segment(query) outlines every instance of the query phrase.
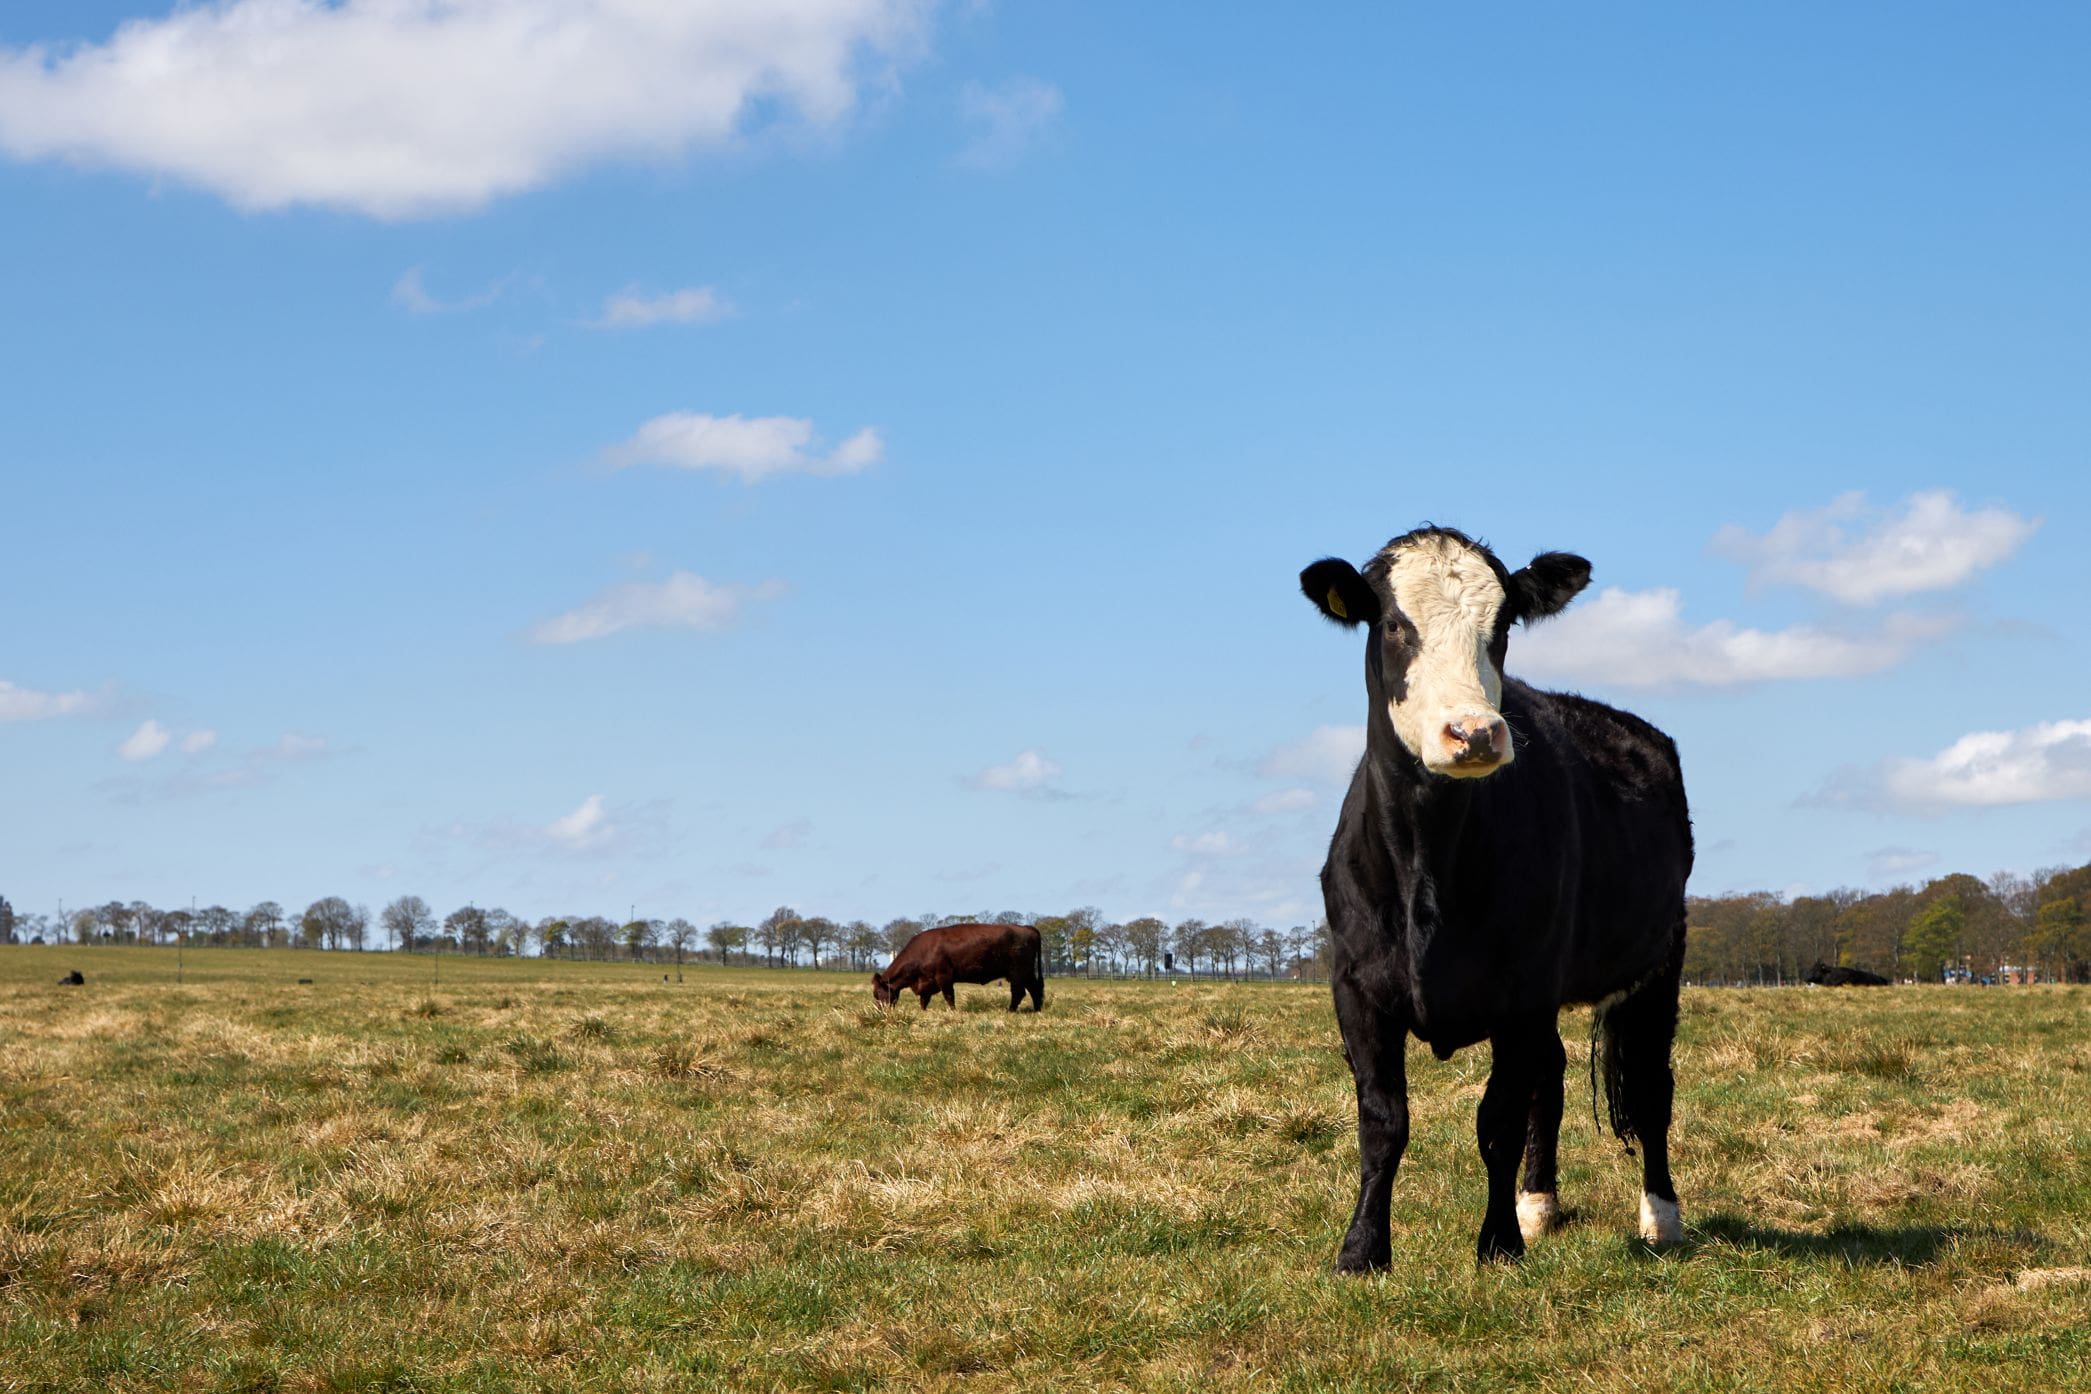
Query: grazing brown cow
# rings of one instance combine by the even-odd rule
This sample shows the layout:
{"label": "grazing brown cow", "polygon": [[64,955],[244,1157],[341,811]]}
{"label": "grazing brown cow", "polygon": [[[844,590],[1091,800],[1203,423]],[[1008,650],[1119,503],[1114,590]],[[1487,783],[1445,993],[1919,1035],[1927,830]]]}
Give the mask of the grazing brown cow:
{"label": "grazing brown cow", "polygon": [[1026,925],[966,923],[925,930],[912,937],[884,970],[872,976],[874,999],[882,1006],[891,1005],[904,992],[916,992],[924,1009],[939,992],[955,1008],[954,983],[985,983],[1007,978],[1011,990],[1010,1011],[1016,1011],[1027,991],[1031,995],[1034,1011],[1042,1010],[1045,996],[1040,931]]}

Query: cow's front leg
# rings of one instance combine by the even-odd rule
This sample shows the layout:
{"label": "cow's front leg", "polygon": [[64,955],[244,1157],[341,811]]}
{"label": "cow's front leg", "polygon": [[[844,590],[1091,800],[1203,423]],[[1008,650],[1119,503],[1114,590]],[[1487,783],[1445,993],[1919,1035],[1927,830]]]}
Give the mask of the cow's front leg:
{"label": "cow's front leg", "polygon": [[1483,1262],[1521,1258],[1525,1248],[1517,1207],[1517,1168],[1523,1152],[1538,1074],[1542,1063],[1552,1058],[1547,1043],[1558,1041],[1550,1021],[1536,1024],[1528,1022],[1506,1026],[1492,1037],[1493,1057],[1489,1079],[1477,1115],[1477,1139],[1487,1175],[1487,1206],[1477,1244],[1477,1258]]}
{"label": "cow's front leg", "polygon": [[1359,1193],[1354,1213],[1336,1262],[1337,1271],[1355,1273],[1384,1269],[1391,1260],[1389,1213],[1391,1189],[1408,1141],[1409,1120],[1405,1073],[1407,1015],[1388,997],[1383,999],[1361,984],[1355,974],[1339,970],[1334,985],[1336,1013],[1356,1086],[1360,1159]]}
{"label": "cow's front leg", "polygon": [[1517,1205],[1520,1230],[1527,1243],[1561,1224],[1561,1211],[1557,1193],[1557,1155],[1559,1130],[1564,1108],[1563,1077],[1567,1060],[1557,1030],[1539,1044],[1543,1054],[1538,1064],[1526,1134],[1523,1175]]}

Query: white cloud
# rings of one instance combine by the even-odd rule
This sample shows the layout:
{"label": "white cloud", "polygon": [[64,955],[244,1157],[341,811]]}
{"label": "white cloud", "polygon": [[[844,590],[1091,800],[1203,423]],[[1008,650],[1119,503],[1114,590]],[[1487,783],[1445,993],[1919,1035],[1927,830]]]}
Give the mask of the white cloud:
{"label": "white cloud", "polygon": [[610,449],[605,456],[613,466],[651,464],[689,470],[716,470],[737,476],[746,484],[774,475],[793,473],[833,476],[857,473],[880,460],[884,447],[878,430],[865,426],[825,455],[814,452],[814,424],[806,418],[717,416],[693,412],[678,412],[661,415],[642,424],[630,439]]}
{"label": "white cloud", "polygon": [[1258,762],[1255,773],[1266,778],[1302,780],[1325,785],[1344,785],[1349,782],[1364,751],[1365,727],[1360,726],[1321,726],[1300,740],[1276,748]]}
{"label": "white cloud", "polygon": [[392,287],[391,301],[414,315],[427,315],[469,312],[488,307],[500,299],[513,278],[502,280],[477,293],[454,300],[439,299],[425,288],[421,268],[415,267],[402,274]]}
{"label": "white cloud", "polygon": [[180,748],[183,753],[194,755],[206,753],[216,747],[219,739],[217,732],[209,729],[198,729],[190,732],[183,736],[180,742]]}
{"label": "white cloud", "polygon": [[95,699],[83,691],[53,693],[19,686],[9,681],[0,680],[0,722],[31,721],[87,713],[95,707]]}
{"label": "white cloud", "polygon": [[1004,764],[990,766],[965,779],[968,786],[981,791],[1000,791],[1030,794],[1051,792],[1053,784],[1063,772],[1061,766],[1038,749],[1023,750],[1012,760]]}
{"label": "white cloud", "polygon": [[553,821],[542,830],[553,843],[570,850],[581,851],[599,848],[615,836],[616,826],[605,811],[603,795],[589,795],[574,811]]}
{"label": "white cloud", "polygon": [[116,748],[119,757],[128,762],[142,762],[160,755],[172,741],[172,733],[155,719],[147,719]]}
{"label": "white cloud", "polygon": [[895,66],[916,48],[931,6],[922,0],[342,0],[224,0],[125,23],[102,45],[0,47],[0,153],[170,177],[211,190],[244,209],[321,205],[389,219],[464,212],[607,160],[672,159],[696,150],[729,148],[764,127],[833,130],[855,110],[862,87],[890,82]]}
{"label": "white cloud", "polygon": [[1731,686],[1772,680],[1859,676],[1881,671],[1901,661],[1917,644],[1940,637],[1952,626],[1944,619],[1893,614],[1864,633],[1847,634],[1805,624],[1772,631],[1740,627],[1725,619],[1691,628],[1682,620],[1680,592],[1667,587],[1638,593],[1609,587],[1593,599],[1513,639],[1508,666],[1518,675],[1556,680],[1581,680],[1622,687]]}
{"label": "white cloud", "polygon": [[1310,789],[1295,787],[1272,792],[1256,800],[1252,806],[1254,813],[1266,816],[1303,811],[1320,803],[1320,796]]}
{"label": "white cloud", "polygon": [[1713,541],[1715,550],[1750,566],[1753,582],[1802,586],[1853,606],[1869,606],[1886,599],[1959,586],[1978,572],[2008,559],[2041,524],[1998,507],[1969,512],[1949,490],[1914,493],[1897,511],[1869,508],[1862,493],[1847,492],[1820,509],[1788,513],[1761,537],[1733,524],[1722,528]]}
{"label": "white cloud", "polygon": [[1876,849],[1866,854],[1866,866],[1869,879],[1876,881],[1888,880],[1936,864],[1939,860],[1938,853],[1899,846],[1892,846]]}
{"label": "white cloud", "polygon": [[663,581],[626,583],[610,587],[577,608],[538,623],[526,633],[534,643],[565,644],[600,638],[633,628],[678,628],[714,631],[730,626],[748,601],[772,599],[783,592],[782,583],[773,581],[755,587],[715,583],[680,569]]}
{"label": "white cloud", "polygon": [[709,287],[682,289],[651,297],[632,287],[608,298],[599,317],[590,323],[593,327],[608,329],[644,328],[662,324],[711,324],[734,314],[733,306]]}
{"label": "white cloud", "polygon": [[991,88],[976,82],[968,82],[960,93],[960,113],[971,134],[955,160],[962,166],[984,170],[1006,169],[1048,140],[1063,113],[1064,99],[1056,85],[1020,75]]}
{"label": "white cloud", "polygon": [[1892,812],[1935,813],[1958,807],[1984,807],[2091,798],[2091,720],[2065,720],[2038,724],[2012,731],[1970,732],[1930,758],[1894,758],[1870,768],[1841,770],[1807,801],[1817,804],[1856,806]]}
{"label": "white cloud", "polygon": [[1195,835],[1177,835],[1171,838],[1169,846],[1175,851],[1197,857],[1215,858],[1237,856],[1246,850],[1242,842],[1224,830],[1213,830]]}
{"label": "white cloud", "polygon": [[779,850],[796,850],[806,846],[812,831],[812,822],[805,818],[798,818],[786,822],[771,830],[764,838],[761,845],[766,849]]}
{"label": "white cloud", "polygon": [[325,754],[329,751],[329,743],[326,738],[294,732],[288,732],[281,736],[273,748],[267,753],[275,759],[288,761],[312,758]]}

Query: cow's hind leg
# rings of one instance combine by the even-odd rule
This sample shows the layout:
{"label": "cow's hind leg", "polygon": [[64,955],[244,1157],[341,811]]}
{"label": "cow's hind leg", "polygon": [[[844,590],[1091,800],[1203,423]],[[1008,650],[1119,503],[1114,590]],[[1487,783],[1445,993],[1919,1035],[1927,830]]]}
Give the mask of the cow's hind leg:
{"label": "cow's hind leg", "polygon": [[1487,1174],[1488,1201],[1477,1244],[1477,1258],[1483,1262],[1521,1258],[1525,1242],[1518,1218],[1516,1179],[1542,1063],[1552,1058],[1547,1042],[1559,1043],[1551,1021],[1542,1022],[1509,1024],[1492,1036],[1492,1069],[1477,1114],[1477,1140]]}
{"label": "cow's hind leg", "polygon": [[1334,986],[1335,1006],[1347,1057],[1353,1071],[1357,1095],[1360,1163],[1359,1196],[1335,1266],[1341,1272],[1366,1272],[1387,1267],[1391,1258],[1389,1215],[1391,1189],[1409,1138],[1409,1116],[1405,1074],[1407,1016],[1372,994],[1350,974],[1339,971]]}
{"label": "cow's hind leg", "polygon": [[1643,1185],[1639,1216],[1639,1235],[1650,1244],[1671,1244],[1684,1238],[1678,1199],[1669,1168],[1668,1145],[1674,1090],[1671,1055],[1677,1023],[1682,937],[1664,969],[1603,1012],[1605,1089],[1615,1131],[1624,1139],[1638,1139],[1643,1160]]}
{"label": "cow's hind leg", "polygon": [[1012,975],[1010,982],[1010,996],[1009,1011],[1013,1013],[1018,1010],[1025,993],[1025,983],[1021,975]]}
{"label": "cow's hind leg", "polygon": [[1517,1201],[1517,1217],[1521,1235],[1528,1243],[1558,1227],[1561,1221],[1556,1172],[1559,1130],[1563,1114],[1566,1054],[1557,1030],[1539,1047],[1543,1053],[1538,1063],[1526,1134],[1523,1177]]}

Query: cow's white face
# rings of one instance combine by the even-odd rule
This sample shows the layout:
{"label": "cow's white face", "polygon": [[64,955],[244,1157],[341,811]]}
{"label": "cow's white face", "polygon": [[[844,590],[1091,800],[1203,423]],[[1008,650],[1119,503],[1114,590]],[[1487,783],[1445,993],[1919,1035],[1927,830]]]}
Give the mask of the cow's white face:
{"label": "cow's white face", "polygon": [[1444,534],[1430,534],[1383,551],[1366,573],[1382,572],[1386,600],[1379,623],[1380,667],[1386,711],[1396,736],[1429,770],[1460,778],[1486,776],[1515,759],[1514,741],[1500,713],[1505,589],[1487,558]]}
{"label": "cow's white face", "polygon": [[1397,739],[1429,771],[1458,779],[1490,775],[1515,760],[1515,740],[1500,712],[1509,626],[1554,614],[1588,583],[1589,563],[1567,553],[1543,553],[1517,573],[1509,573],[1487,548],[1451,529],[1423,528],[1392,541],[1360,572],[1338,558],[1319,561],[1301,573],[1301,588],[1329,619],[1345,625],[1370,626],[1369,683]]}

